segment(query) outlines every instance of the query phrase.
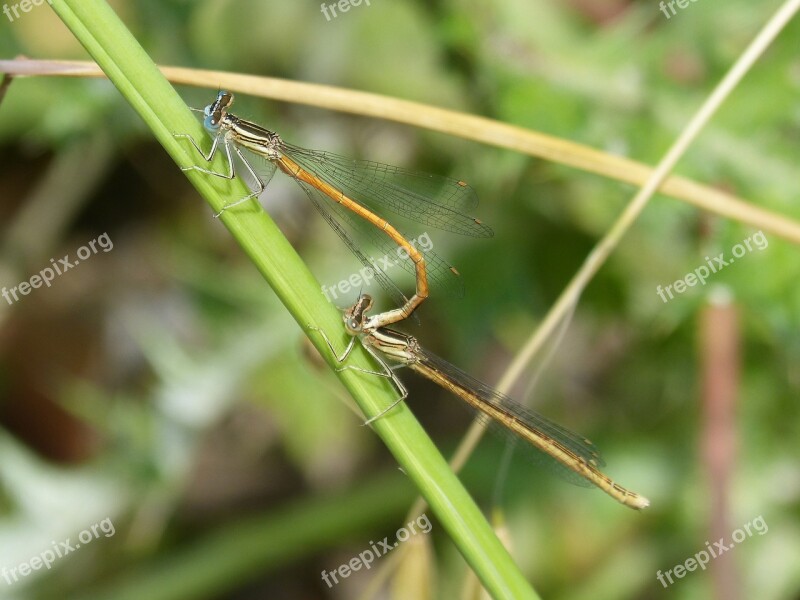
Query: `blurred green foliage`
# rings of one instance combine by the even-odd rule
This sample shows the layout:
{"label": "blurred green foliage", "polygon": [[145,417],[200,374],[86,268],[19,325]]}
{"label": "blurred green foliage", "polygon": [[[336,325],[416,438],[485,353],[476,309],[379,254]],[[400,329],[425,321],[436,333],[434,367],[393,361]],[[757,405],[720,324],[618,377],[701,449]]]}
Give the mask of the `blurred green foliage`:
{"label": "blurred green foliage", "polygon": [[[132,594],[156,576],[160,562],[191,561],[192,546],[213,550],[215,536],[243,515],[272,515],[313,498],[352,493],[393,464],[374,437],[346,408],[336,380],[306,357],[296,328],[256,273],[112,86],[104,80],[17,79],[0,108],[0,222],[9,230],[59,157],[84,144],[108,140],[105,162],[60,229],[34,249],[3,248],[1,285],[12,286],[106,230],[116,247],[13,306],[2,306],[0,510],[0,568],[18,563],[111,514],[119,532],[60,562],[47,576],[8,586],[9,597],[80,597],[99,583]],[[731,528],[763,514],[771,530],[731,551],[745,597],[791,598],[797,595],[799,469],[800,263],[797,246],[767,233],[768,245],[665,304],[655,292],[756,232],[659,195],[589,287],[556,354],[530,400],[542,412],[598,443],[616,480],[651,497],[650,512],[634,516],[607,500],[514,462],[503,497],[519,563],[543,597],[650,598],[663,591],[655,576],[702,549],[708,536],[709,480],[700,459],[701,395],[698,323],[712,287],[725,286],[738,309],[742,343],[736,429],[736,470],[729,496]],[[495,118],[653,164],[779,4],[699,0],[667,20],[654,2],[554,2],[477,0],[393,3],[376,0],[327,21],[315,3],[235,0],[119,2],[113,5],[156,62],[312,81],[416,100]],[[468,286],[464,300],[430,298],[410,331],[438,353],[489,382],[500,373],[634,192],[630,186],[440,134],[239,95],[235,112],[273,128],[295,143],[468,179],[482,197],[477,216],[494,227],[495,239],[474,241],[436,232],[436,251],[457,265]],[[792,219],[800,218],[796,169],[800,139],[800,62],[796,19],[728,100],[680,164],[680,174],[711,184]],[[223,546],[227,560],[203,565],[214,587],[276,598],[333,597],[318,576],[399,527],[404,515],[389,500],[401,485],[387,486],[384,512],[337,511],[338,526],[353,534],[337,545],[312,526],[296,532],[304,544],[290,570],[266,559],[246,573],[219,567],[236,563],[236,543]],[[275,176],[267,207],[323,284],[335,282],[359,267],[289,180]],[[0,56],[86,58],[45,5],[10,23],[0,16]],[[403,374],[411,392],[410,404],[445,450],[453,448],[468,419],[445,394]],[[489,502],[502,446],[496,439],[485,441],[464,474],[479,500]],[[464,568],[433,523],[442,598],[457,594]],[[666,590],[676,598],[712,597],[708,571],[691,573]],[[51,216],[94,162],[48,191]],[[160,591],[164,598],[207,597],[187,581]],[[180,89],[191,106],[205,106],[216,90]]]}

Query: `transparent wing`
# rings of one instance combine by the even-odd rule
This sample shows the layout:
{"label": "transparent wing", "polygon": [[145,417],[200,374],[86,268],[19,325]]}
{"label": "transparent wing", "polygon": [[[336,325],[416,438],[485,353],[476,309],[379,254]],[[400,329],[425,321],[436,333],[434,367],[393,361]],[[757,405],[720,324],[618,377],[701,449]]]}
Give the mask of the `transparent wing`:
{"label": "transparent wing", "polygon": [[[396,306],[403,306],[408,299],[396,282],[400,270],[414,277],[416,271],[413,261],[385,234],[311,185],[295,177],[296,182],[302,187],[317,210],[362,264],[369,269],[372,276],[386,292]],[[418,244],[417,249],[425,256],[427,277],[431,288],[453,297],[464,297],[464,287],[462,279],[455,268],[430,249]],[[253,177],[257,177],[265,187],[275,172],[276,164],[244,148],[233,146],[233,157],[237,171],[252,192],[258,190],[258,184]],[[304,168],[319,176],[317,163],[307,163]],[[362,188],[362,195],[367,195],[380,187]],[[368,247],[376,251],[374,255],[368,255],[360,249]],[[407,172],[409,178],[426,177]],[[319,152],[328,160],[334,155]],[[315,155],[319,153],[303,150],[306,154]],[[402,234],[411,242],[413,237]],[[344,171],[339,170],[340,177],[344,177]],[[350,189],[342,189],[344,193],[349,194]],[[292,154],[290,158],[297,159],[298,155]],[[473,197],[474,192],[467,188]],[[482,226],[491,234],[491,230]]]}
{"label": "transparent wing", "polygon": [[343,225],[326,207],[330,202],[329,198],[312,186],[301,181],[297,180],[308,196],[314,206],[325,220],[342,240],[361,263],[370,270],[376,280],[390,297],[396,306],[403,306],[408,300],[397,285],[382,271],[374,268],[373,263],[359,248]]}
{"label": "transparent wing", "polygon": [[[403,305],[407,299],[394,280],[397,276],[390,271],[398,268],[412,275],[415,275],[415,264],[387,235],[330,198],[311,185],[299,180],[295,180],[306,192],[313,205],[363,265],[371,269],[376,280],[398,306]],[[418,247],[425,259],[427,274],[430,286],[451,296],[462,297],[464,293],[463,281],[457,271],[432,250]],[[370,246],[377,250],[378,254],[374,256],[366,256],[353,239],[353,232],[359,239],[368,241]]]}
{"label": "transparent wing", "polygon": [[[262,156],[249,151],[243,148],[237,147],[235,144],[231,146],[232,158],[234,162],[236,174],[241,177],[250,191],[255,192],[262,188],[266,188],[271,180],[277,168],[276,164]],[[260,180],[261,186],[254,178],[254,176]]]}
{"label": "transparent wing", "polygon": [[[237,145],[225,139],[222,134],[217,134],[216,139],[218,144],[216,154],[224,154],[229,161],[229,168],[233,170],[236,176],[243,180],[247,188],[254,194],[265,191],[277,168],[276,164],[262,156]],[[240,200],[256,197],[252,195],[241,199],[233,199],[226,204],[225,208],[238,204]],[[212,171],[207,171],[221,177],[228,177],[227,173],[219,173]],[[211,135],[212,139],[216,136]]]}
{"label": "transparent wing", "polygon": [[[486,403],[500,408],[527,428],[535,431],[564,448],[580,460],[598,469],[605,465],[596,446],[589,440],[562,427],[536,412],[521,405],[510,398],[478,380],[441,358],[419,347],[416,353],[421,365],[439,372],[458,386],[471,390]],[[530,444],[522,442],[515,445],[516,450],[537,464],[543,464],[573,484],[588,487],[593,485],[590,481],[570,469],[554,458]],[[464,402],[487,426],[494,433],[511,438],[516,441],[522,441],[518,436],[497,421]]]}
{"label": "transparent wing", "polygon": [[288,157],[375,213],[389,220],[388,213],[403,217],[424,225],[473,237],[492,237],[492,229],[464,212],[473,210],[478,204],[477,196],[472,188],[463,182],[435,175],[415,172],[393,166],[371,161],[355,160],[322,151],[310,150],[283,143],[283,149]]}

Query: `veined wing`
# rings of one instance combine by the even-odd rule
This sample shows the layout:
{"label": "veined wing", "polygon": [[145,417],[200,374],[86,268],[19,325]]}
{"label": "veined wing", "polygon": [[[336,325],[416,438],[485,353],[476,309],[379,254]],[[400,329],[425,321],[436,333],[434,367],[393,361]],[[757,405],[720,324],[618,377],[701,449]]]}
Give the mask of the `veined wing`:
{"label": "veined wing", "polygon": [[[521,405],[512,399],[478,380],[441,358],[419,347],[417,355],[423,368],[428,368],[443,374],[446,379],[473,392],[483,401],[491,406],[498,407],[526,429],[535,431],[547,444],[551,442],[565,450],[570,455],[594,469],[601,469],[605,464],[596,446],[589,440],[557,424],[538,413]],[[572,483],[587,487],[594,484],[588,479],[571,469],[555,457],[529,443],[519,444],[514,447],[534,462],[552,467],[557,473]],[[475,407],[470,405],[482,421],[486,423],[493,432],[516,440],[520,439],[511,430]]]}
{"label": "veined wing", "polygon": [[[310,184],[297,180],[308,196],[315,207],[363,265],[370,268],[379,283],[390,296],[397,306],[402,306],[407,299],[394,281],[398,276],[391,273],[392,269],[399,268],[414,276],[415,266],[403,249],[399,247],[385,233],[333,200]],[[425,259],[427,276],[430,286],[452,296],[463,297],[464,287],[462,279],[456,270],[433,251],[417,245],[417,249],[422,253]],[[369,245],[378,250],[379,256],[366,256],[352,237],[352,233],[369,242]]]}
{"label": "veined wing", "polygon": [[466,183],[436,175],[415,172],[398,167],[371,161],[351,159],[324,151],[310,150],[284,143],[284,150],[289,158],[377,214],[385,217],[390,213],[440,229],[474,237],[491,237],[494,232],[486,225],[465,213],[474,209],[478,203],[477,195]]}

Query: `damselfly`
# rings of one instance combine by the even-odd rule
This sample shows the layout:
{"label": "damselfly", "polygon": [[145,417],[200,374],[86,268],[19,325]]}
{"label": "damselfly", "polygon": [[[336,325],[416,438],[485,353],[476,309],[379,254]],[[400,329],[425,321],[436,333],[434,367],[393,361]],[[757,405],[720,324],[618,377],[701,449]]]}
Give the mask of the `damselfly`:
{"label": "damselfly", "polygon": [[[304,149],[284,142],[278,134],[228,112],[234,100],[232,92],[220,91],[215,101],[204,108],[204,127],[215,137],[207,155],[192,137],[186,134],[175,134],[189,140],[206,161],[210,162],[219,148],[223,146],[228,164],[228,173],[220,173],[197,166],[185,168],[228,179],[236,177],[234,155],[243,164],[250,179],[251,194],[224,205],[220,213],[260,195],[277,168],[297,181],[317,209],[364,266],[373,269],[375,277],[399,307],[376,316],[371,326],[380,327],[407,318],[429,295],[429,279],[457,295],[463,293],[458,271],[431,251],[421,251],[387,219],[401,217],[441,229],[475,237],[489,237],[493,235],[489,227],[463,212],[474,209],[477,204],[476,194],[466,183],[434,175],[418,173],[372,161],[352,160],[327,152]],[[407,257],[396,263],[416,276],[416,292],[410,299],[403,295],[398,286],[364,254],[350,234],[350,229],[360,232],[378,248],[389,254],[398,247],[403,249]],[[246,151],[267,161],[267,169],[258,172],[245,155]]]}
{"label": "damselfly", "polygon": [[584,481],[596,486],[620,503],[635,509],[644,509],[650,504],[646,498],[619,485],[599,470],[605,465],[592,442],[558,425],[532,410],[524,407],[441,358],[422,348],[415,338],[389,328],[370,326],[371,319],[365,314],[372,308],[372,298],[365,294],[344,313],[345,327],[352,338],[342,355],[338,355],[324,332],[314,327],[323,337],[337,361],[344,362],[354,347],[356,338],[360,338],[362,345],[382,366],[383,371],[366,371],[371,374],[390,378],[401,394],[398,400],[367,423],[381,417],[409,394],[386,360],[406,366],[456,395],[488,422],[492,428],[510,432],[521,438],[538,451],[544,453]]}

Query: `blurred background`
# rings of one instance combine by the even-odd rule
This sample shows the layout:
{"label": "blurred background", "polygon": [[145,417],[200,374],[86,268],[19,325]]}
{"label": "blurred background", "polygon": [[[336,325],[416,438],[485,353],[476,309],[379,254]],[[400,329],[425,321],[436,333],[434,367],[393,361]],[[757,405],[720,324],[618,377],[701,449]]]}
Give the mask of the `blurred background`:
{"label": "blurred background", "polygon": [[[337,378],[306,350],[300,330],[211,211],[107,80],[15,79],[0,108],[0,285],[10,290],[67,257],[80,262],[47,285],[0,300],[0,598],[357,598],[389,556],[331,586],[321,577],[403,526],[416,493],[375,435],[352,413]],[[588,289],[532,394],[523,381],[512,395],[598,444],[614,480],[651,498],[652,507],[637,515],[596,490],[576,487],[519,459],[498,482],[504,440],[484,439],[463,473],[464,483],[487,513],[503,512],[512,555],[538,592],[547,598],[800,598],[800,520],[800,368],[800,248],[774,234],[708,280],[664,302],[656,292],[757,233],[756,228],[703,212],[672,198],[657,196]],[[620,0],[366,1],[334,14],[313,2],[122,0],[111,3],[156,63],[265,75],[369,91],[486,116],[653,165],[780,3],[700,0],[683,7]],[[401,125],[238,95],[235,113],[277,130],[295,144],[468,180],[482,199],[476,215],[496,231],[488,241],[431,231],[435,252],[457,266],[467,286],[463,300],[433,295],[420,312],[420,324],[405,327],[429,348],[482,380],[494,383],[635,191],[633,187],[514,153]],[[792,219],[799,219],[797,164],[800,146],[800,24],[794,21],[741,84],[679,165],[678,172]],[[277,174],[263,203],[322,284],[332,285],[361,267],[289,178]],[[0,58],[87,59],[87,55],[46,5],[0,15]],[[407,598],[397,582],[418,581],[431,598],[455,598],[468,584],[464,562],[429,510],[431,527],[391,588],[371,597]],[[409,405],[445,454],[452,451],[471,419],[455,399],[409,372],[399,372],[410,391]],[[658,578],[723,538],[740,542],[702,569]],[[178,88],[190,107],[208,105],[217,89]],[[31,558],[65,553],[65,540],[79,547],[39,568]]]}

